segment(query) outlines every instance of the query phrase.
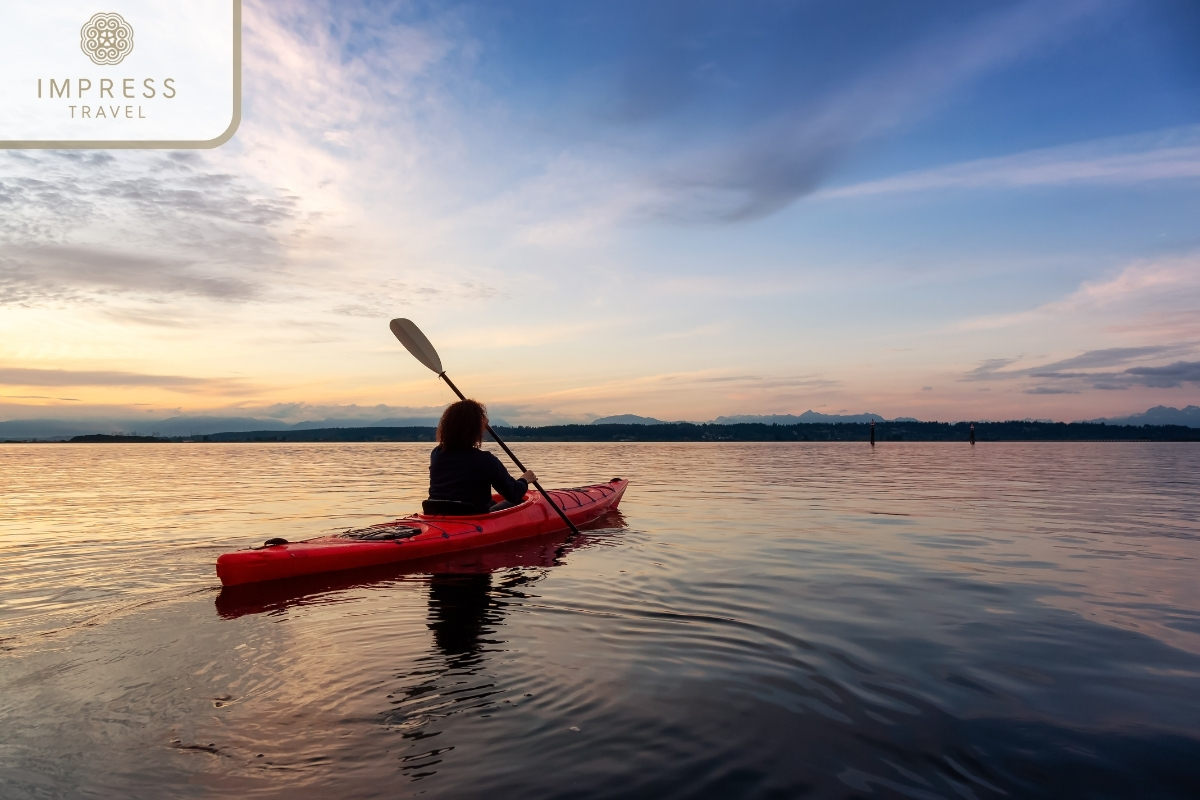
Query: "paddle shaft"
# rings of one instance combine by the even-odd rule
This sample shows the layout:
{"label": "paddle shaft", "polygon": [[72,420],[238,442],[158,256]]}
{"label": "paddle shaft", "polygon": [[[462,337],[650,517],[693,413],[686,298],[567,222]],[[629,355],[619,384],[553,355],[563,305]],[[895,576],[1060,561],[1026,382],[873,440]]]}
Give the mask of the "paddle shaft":
{"label": "paddle shaft", "polygon": [[[574,534],[580,533],[577,527],[567,516],[564,510],[555,503],[537,481],[533,481],[534,486],[541,495],[558,514]],[[485,429],[507,454],[522,472],[528,471],[519,459],[489,424]],[[463,394],[448,377],[444,371],[438,374],[461,400],[467,400]]]}

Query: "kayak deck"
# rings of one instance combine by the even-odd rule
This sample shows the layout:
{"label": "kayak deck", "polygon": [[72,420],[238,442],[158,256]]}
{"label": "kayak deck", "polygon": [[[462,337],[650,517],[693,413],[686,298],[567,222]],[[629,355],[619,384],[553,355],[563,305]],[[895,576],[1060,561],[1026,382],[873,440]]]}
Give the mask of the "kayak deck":
{"label": "kayak deck", "polygon": [[[366,528],[292,543],[270,544],[262,547],[222,554],[217,560],[216,571],[223,585],[230,586],[425,558],[553,532],[567,527],[541,495],[531,490],[520,504],[504,510],[480,515],[454,516],[417,514]],[[629,481],[614,479],[606,483],[571,489],[547,490],[555,504],[577,525],[588,522],[617,507]]]}

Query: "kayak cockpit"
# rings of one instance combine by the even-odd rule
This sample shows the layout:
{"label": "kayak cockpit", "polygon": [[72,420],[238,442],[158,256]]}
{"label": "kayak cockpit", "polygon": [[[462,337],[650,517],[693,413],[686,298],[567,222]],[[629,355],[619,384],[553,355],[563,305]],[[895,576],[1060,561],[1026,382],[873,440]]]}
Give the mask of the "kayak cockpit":
{"label": "kayak cockpit", "polygon": [[[461,501],[428,499],[422,502],[422,512],[414,516],[418,519],[433,518],[439,519],[450,518],[481,518],[490,519],[514,510],[527,508],[536,498],[527,494],[520,503],[502,508],[482,513],[476,510],[469,504]],[[493,504],[503,501],[503,497],[493,494],[492,499]]]}

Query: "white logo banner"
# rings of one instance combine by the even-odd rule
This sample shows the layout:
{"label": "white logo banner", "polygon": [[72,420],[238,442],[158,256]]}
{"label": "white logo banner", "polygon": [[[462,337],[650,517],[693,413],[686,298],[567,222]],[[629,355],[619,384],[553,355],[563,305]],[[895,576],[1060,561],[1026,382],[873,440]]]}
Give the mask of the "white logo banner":
{"label": "white logo banner", "polygon": [[6,43],[0,54],[0,148],[212,148],[227,142],[238,128],[241,112],[241,0],[6,0],[0,4],[0,30],[4,30]]}

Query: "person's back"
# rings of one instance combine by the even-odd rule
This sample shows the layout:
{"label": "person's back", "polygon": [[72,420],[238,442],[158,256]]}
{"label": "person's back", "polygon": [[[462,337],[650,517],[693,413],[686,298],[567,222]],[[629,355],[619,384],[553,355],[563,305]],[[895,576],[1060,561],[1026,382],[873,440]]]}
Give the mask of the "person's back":
{"label": "person's back", "polygon": [[[431,452],[429,501],[449,501],[460,504],[464,513],[485,513],[522,502],[530,483],[536,479],[532,472],[526,472],[520,479],[513,479],[495,454],[479,449],[487,423],[486,409],[475,400],[462,400],[447,407],[439,423],[437,434],[439,445]],[[507,501],[493,506],[491,491],[493,487]]]}

